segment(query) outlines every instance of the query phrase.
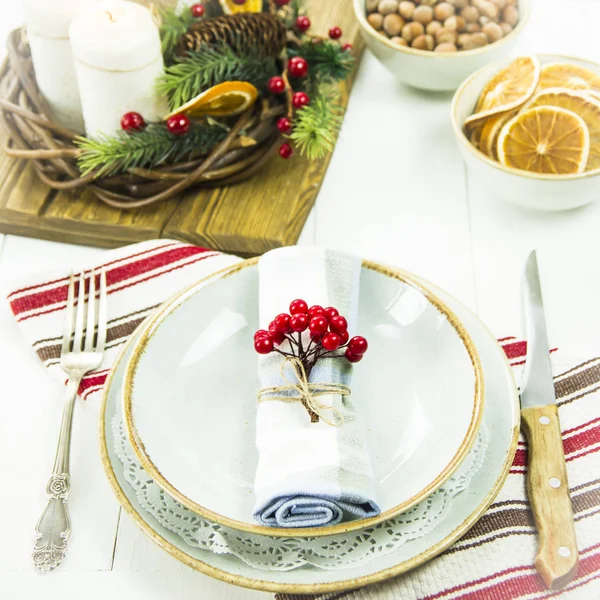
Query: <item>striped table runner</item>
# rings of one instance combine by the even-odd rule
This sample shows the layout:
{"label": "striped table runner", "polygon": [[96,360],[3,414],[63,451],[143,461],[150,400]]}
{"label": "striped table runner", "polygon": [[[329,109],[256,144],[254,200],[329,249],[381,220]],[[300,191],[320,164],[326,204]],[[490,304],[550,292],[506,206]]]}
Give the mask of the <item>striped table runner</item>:
{"label": "striped table runner", "polygon": [[[584,361],[568,360],[558,351],[553,357],[564,442],[581,558],[577,578],[562,592],[548,592],[533,567],[537,538],[525,494],[526,444],[521,440],[507,481],[496,501],[484,516],[462,539],[440,556],[422,567],[393,580],[356,591],[312,596],[277,595],[277,600],[336,600],[342,598],[350,600],[527,600],[557,597],[580,600],[600,600],[600,357]],[[238,262],[238,258],[176,242],[163,240],[142,243],[106,253],[102,264],[85,267],[103,267],[107,272],[109,321],[108,348],[100,368],[83,379],[79,394],[86,400],[99,395],[109,371],[120,350],[137,326],[163,302],[179,290],[220,269]],[[19,281],[7,298],[23,333],[49,371],[62,382],[66,378],[59,365],[62,325],[67,295],[68,273],[64,270]],[[500,340],[519,380],[526,350],[526,343],[509,337]]]}

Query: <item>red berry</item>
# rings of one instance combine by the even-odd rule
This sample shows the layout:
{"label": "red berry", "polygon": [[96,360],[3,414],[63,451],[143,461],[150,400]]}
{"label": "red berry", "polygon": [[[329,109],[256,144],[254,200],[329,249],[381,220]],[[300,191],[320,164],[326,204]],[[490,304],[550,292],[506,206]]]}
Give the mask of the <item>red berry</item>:
{"label": "red berry", "polygon": [[291,120],[287,117],[281,117],[277,122],[277,127],[280,132],[284,134],[289,132],[291,129]]}
{"label": "red berry", "polygon": [[334,40],[340,39],[342,35],[342,31],[341,28],[336,26],[329,29],[329,37]]}
{"label": "red berry", "polygon": [[180,114],[179,115],[175,115],[169,118],[166,123],[167,128],[171,134],[176,135],[182,135],[188,132],[191,125],[191,121],[186,115]]}
{"label": "red berry", "polygon": [[299,313],[292,316],[290,321],[290,325],[291,329],[295,332],[303,332],[308,328],[309,324],[309,318],[307,314],[303,313]]}
{"label": "red berry", "polygon": [[324,335],[321,343],[324,349],[330,351],[334,351],[338,349],[340,345],[340,335],[331,332]]}
{"label": "red berry", "polygon": [[332,317],[329,321],[330,330],[340,335],[347,331],[348,324],[346,319],[342,316],[338,315],[339,316]]}
{"label": "red berry", "polygon": [[293,95],[292,102],[294,107],[298,109],[302,108],[310,103],[310,99],[308,95],[304,92],[297,92]]}
{"label": "red berry", "polygon": [[345,333],[340,334],[340,345],[344,345],[348,342],[349,336],[349,335],[348,331],[343,332]]}
{"label": "red berry", "polygon": [[280,157],[284,159],[288,159],[292,156],[293,152],[292,146],[288,143],[285,143],[280,146],[279,151]]}
{"label": "red berry", "polygon": [[365,354],[368,348],[368,342],[364,337],[360,336],[355,336],[349,341],[348,346],[348,350],[353,354],[357,355],[361,355]]}
{"label": "red berry", "polygon": [[304,300],[300,299],[296,299],[290,303],[290,307],[289,308],[290,314],[294,315],[299,313],[308,314],[308,305]]}
{"label": "red berry", "polygon": [[270,333],[270,338],[273,342],[276,345],[280,345],[286,339],[284,333],[275,331]]}
{"label": "red berry", "polygon": [[320,344],[322,340],[323,336],[322,334],[311,334],[311,340],[317,344]]}
{"label": "red berry", "polygon": [[268,89],[270,93],[275,94],[282,94],[285,90],[285,82],[282,77],[278,76],[273,76],[275,77],[271,77],[268,83]]}
{"label": "red berry", "polygon": [[308,316],[311,318],[318,316],[323,316],[324,314],[324,309],[319,305],[314,305],[308,309]]}
{"label": "red berry", "polygon": [[256,351],[260,354],[268,354],[272,351],[274,346],[273,342],[270,337],[262,337],[255,340],[254,345]]}
{"label": "red berry", "polygon": [[255,342],[258,338],[265,337],[269,337],[270,334],[269,331],[265,330],[259,330],[254,334],[254,338]]}
{"label": "red berry", "polygon": [[204,6],[200,3],[195,3],[197,4],[193,4],[190,8],[191,13],[194,18],[199,18],[203,16],[204,16],[205,10]]}
{"label": "red berry", "polygon": [[279,6],[284,6],[288,4],[289,4],[290,0],[275,0],[275,4]]}
{"label": "red berry", "polygon": [[290,315],[285,313],[281,313],[276,317],[273,322],[275,326],[276,332],[287,333],[290,331]]}
{"label": "red berry", "polygon": [[327,319],[323,316],[316,316],[311,319],[309,325],[310,333],[316,335],[323,335],[327,330],[329,325]]}
{"label": "red berry", "polygon": [[302,57],[297,56],[289,59],[287,67],[290,75],[295,78],[301,78],[305,77],[308,73],[308,62]]}
{"label": "red berry", "polygon": [[346,348],[345,356],[348,361],[352,363],[357,363],[361,361],[363,357],[362,355],[358,355],[354,354],[347,349]]}
{"label": "red berry", "polygon": [[328,307],[324,309],[324,315],[328,320],[334,317],[339,315],[339,311],[335,308],[333,307]]}
{"label": "red berry", "polygon": [[139,113],[135,112],[129,112],[124,114],[121,120],[121,128],[126,131],[139,130],[143,129],[146,124],[143,118]]}
{"label": "red berry", "polygon": [[305,16],[299,16],[296,21],[296,29],[301,32],[305,32],[310,28],[311,24],[311,22],[309,18]]}
{"label": "red berry", "polygon": [[342,50],[347,51],[351,51],[353,47],[352,44],[348,43],[346,43],[342,45]]}

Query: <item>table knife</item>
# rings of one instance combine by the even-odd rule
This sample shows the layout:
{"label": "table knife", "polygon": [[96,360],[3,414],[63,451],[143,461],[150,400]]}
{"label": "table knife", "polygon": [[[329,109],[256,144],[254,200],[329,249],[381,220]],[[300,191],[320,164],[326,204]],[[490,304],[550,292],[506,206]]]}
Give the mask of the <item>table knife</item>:
{"label": "table knife", "polygon": [[539,543],[535,564],[537,570],[549,588],[556,589],[568,584],[576,574],[579,559],[578,554],[562,438],[550,361],[550,355],[536,252],[532,251],[526,264],[524,293],[527,340],[526,364],[521,389],[521,405],[522,427],[528,443],[527,491],[539,537]]}

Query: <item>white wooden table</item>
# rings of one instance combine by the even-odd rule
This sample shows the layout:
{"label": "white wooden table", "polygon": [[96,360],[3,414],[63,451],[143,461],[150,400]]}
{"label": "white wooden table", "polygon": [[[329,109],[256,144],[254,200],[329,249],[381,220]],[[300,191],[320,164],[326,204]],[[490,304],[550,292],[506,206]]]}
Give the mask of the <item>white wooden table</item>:
{"label": "white wooden table", "polygon": [[[449,96],[417,93],[396,83],[371,55],[366,55],[356,82],[341,137],[317,203],[303,233],[301,243],[326,245],[403,267],[439,284],[475,310],[499,336],[521,334],[520,280],[525,258],[532,247],[538,247],[552,343],[586,358],[600,353],[600,268],[595,259],[600,253],[600,203],[567,214],[534,213],[511,207],[494,198],[493,191],[467,176],[457,151],[449,120]],[[188,569],[152,544],[120,510],[102,471],[97,444],[98,402],[78,403],[75,417],[72,464],[73,491],[70,502],[73,529],[67,560],[59,570],[44,576],[34,571],[31,562],[32,530],[43,506],[45,483],[51,468],[62,407],[62,390],[46,373],[15,327],[6,302],[0,301],[0,468],[2,482],[0,498],[0,597],[9,600],[48,598],[99,600],[112,597],[132,600],[243,599],[270,595],[231,587]],[[516,53],[553,52],[600,60],[596,23],[600,22],[599,0],[536,0],[532,19]],[[13,277],[51,265],[100,256],[102,250],[0,235],[0,289],[3,299]],[[21,21],[19,2],[1,1],[0,40]]]}

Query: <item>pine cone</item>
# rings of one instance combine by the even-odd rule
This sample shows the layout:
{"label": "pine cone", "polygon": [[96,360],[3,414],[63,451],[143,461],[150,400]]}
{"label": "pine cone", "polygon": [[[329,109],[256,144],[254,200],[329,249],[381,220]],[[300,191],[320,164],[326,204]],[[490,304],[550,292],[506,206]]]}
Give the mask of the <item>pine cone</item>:
{"label": "pine cone", "polygon": [[190,52],[198,52],[203,45],[213,45],[226,44],[240,54],[244,54],[253,49],[265,56],[279,56],[286,44],[286,30],[282,21],[276,16],[269,13],[241,13],[233,15],[227,15],[214,18],[201,20],[191,25],[186,34],[182,38],[178,53],[181,57]]}

